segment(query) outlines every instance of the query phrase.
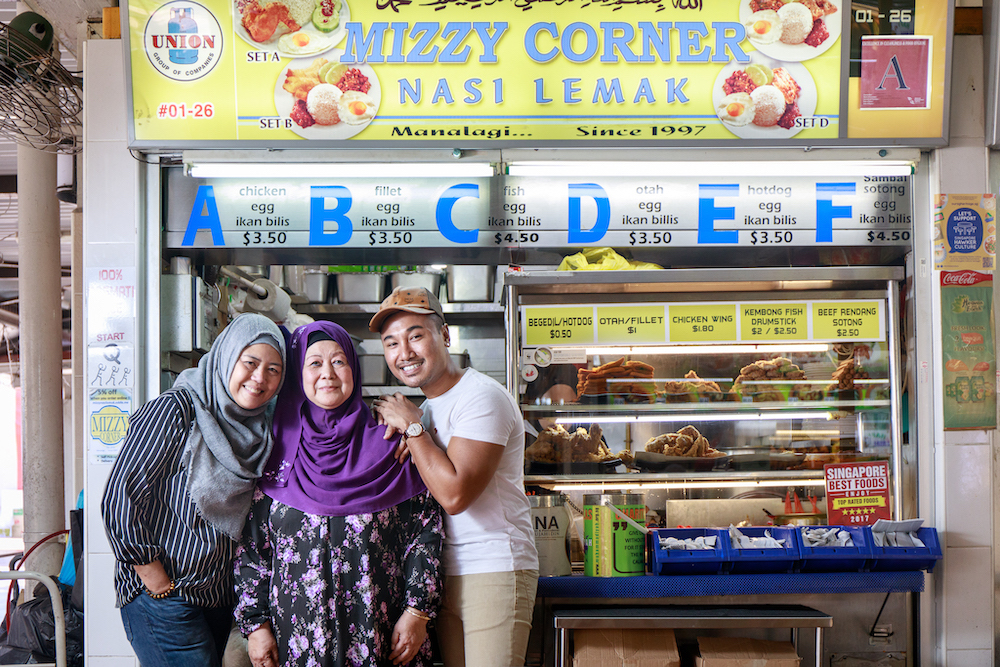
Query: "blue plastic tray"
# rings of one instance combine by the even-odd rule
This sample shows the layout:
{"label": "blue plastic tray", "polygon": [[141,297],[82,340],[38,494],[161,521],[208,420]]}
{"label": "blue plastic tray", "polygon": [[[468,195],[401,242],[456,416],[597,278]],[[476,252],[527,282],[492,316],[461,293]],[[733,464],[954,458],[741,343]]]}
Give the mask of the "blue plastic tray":
{"label": "blue plastic tray", "polygon": [[935,565],[942,557],[942,550],[936,529],[929,527],[923,527],[917,530],[917,537],[924,543],[925,547],[909,547],[875,546],[874,539],[870,536],[872,547],[872,560],[869,567],[873,571],[892,571],[925,570],[932,572]]}
{"label": "blue plastic tray", "polygon": [[[729,541],[730,572],[735,573],[786,573],[795,571],[800,560],[799,541],[796,537],[797,528],[786,526],[752,526],[737,529],[748,537],[763,537],[767,530],[775,539],[784,540],[783,548],[760,548],[738,549]],[[725,538],[729,540],[729,534]]]}
{"label": "blue plastic tray", "polygon": [[[727,530],[708,528],[679,528],[675,529],[654,529],[650,534],[649,553],[650,571],[654,574],[717,574],[726,572],[729,562],[729,536]],[[673,537],[677,539],[687,539],[716,535],[716,547],[712,550],[671,550],[660,548],[659,537]]]}
{"label": "blue plastic tray", "polygon": [[[799,548],[800,558],[799,570],[803,572],[853,572],[866,571],[872,558],[870,531],[864,526],[809,526],[798,528],[795,533]],[[805,545],[801,532],[803,528],[807,529],[824,528],[835,528],[845,530],[851,533],[854,545],[849,547],[810,547]]]}

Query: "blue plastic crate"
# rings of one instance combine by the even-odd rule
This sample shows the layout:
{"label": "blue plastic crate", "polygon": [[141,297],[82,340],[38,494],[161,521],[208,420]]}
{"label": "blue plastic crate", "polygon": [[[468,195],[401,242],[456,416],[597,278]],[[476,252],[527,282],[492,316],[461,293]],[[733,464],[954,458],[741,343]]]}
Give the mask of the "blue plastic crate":
{"label": "blue plastic crate", "polygon": [[[795,571],[800,560],[799,541],[795,536],[796,528],[788,526],[752,526],[738,528],[739,531],[748,537],[763,537],[766,531],[776,540],[785,540],[782,548],[750,548],[738,549],[729,541],[730,573],[786,573]],[[730,539],[727,533],[726,540]]]}
{"label": "blue plastic crate", "polygon": [[[800,554],[799,570],[803,572],[853,572],[866,571],[872,557],[870,532],[863,526],[808,526],[799,528],[795,532]],[[843,547],[810,547],[805,545],[802,535],[802,529],[835,528],[849,532],[853,540],[853,546]]]}
{"label": "blue plastic crate", "polygon": [[923,527],[917,530],[917,537],[924,543],[925,547],[906,547],[876,546],[869,527],[868,530],[872,546],[872,560],[869,567],[873,571],[894,571],[925,570],[931,573],[936,564],[942,557],[942,550],[936,529],[929,527]]}
{"label": "blue plastic crate", "polygon": [[[729,540],[728,531],[711,528],[678,528],[674,529],[653,529],[650,534],[650,548],[649,569],[654,574],[717,574],[725,572],[729,563]],[[670,550],[661,548],[659,539],[669,537],[683,540],[712,535],[716,536],[716,547],[711,550]]]}

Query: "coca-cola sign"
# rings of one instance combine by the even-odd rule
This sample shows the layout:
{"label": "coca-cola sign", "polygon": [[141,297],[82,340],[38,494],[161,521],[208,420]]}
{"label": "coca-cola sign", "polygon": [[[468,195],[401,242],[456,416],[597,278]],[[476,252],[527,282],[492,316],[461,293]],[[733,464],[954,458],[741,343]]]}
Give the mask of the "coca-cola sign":
{"label": "coca-cola sign", "polygon": [[991,275],[969,270],[964,271],[946,272],[941,272],[941,286],[965,286],[974,285],[983,282],[987,282],[993,280]]}

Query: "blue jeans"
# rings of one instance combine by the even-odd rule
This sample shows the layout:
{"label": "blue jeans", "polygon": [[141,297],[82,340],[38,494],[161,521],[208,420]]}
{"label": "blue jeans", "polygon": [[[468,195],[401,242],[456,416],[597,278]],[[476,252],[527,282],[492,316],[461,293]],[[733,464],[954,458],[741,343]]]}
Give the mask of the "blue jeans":
{"label": "blue jeans", "polygon": [[143,667],[220,667],[233,620],[232,608],[228,606],[212,608],[198,606],[176,596],[155,600],[143,592],[120,610],[126,635]]}

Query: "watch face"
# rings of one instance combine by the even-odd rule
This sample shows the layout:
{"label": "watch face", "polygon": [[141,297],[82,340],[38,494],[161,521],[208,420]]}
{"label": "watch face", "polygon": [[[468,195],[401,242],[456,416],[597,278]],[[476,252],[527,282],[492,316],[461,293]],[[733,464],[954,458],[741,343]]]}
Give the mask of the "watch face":
{"label": "watch face", "polygon": [[411,423],[407,428],[405,432],[408,437],[415,437],[420,435],[424,430],[422,424],[418,423]]}

